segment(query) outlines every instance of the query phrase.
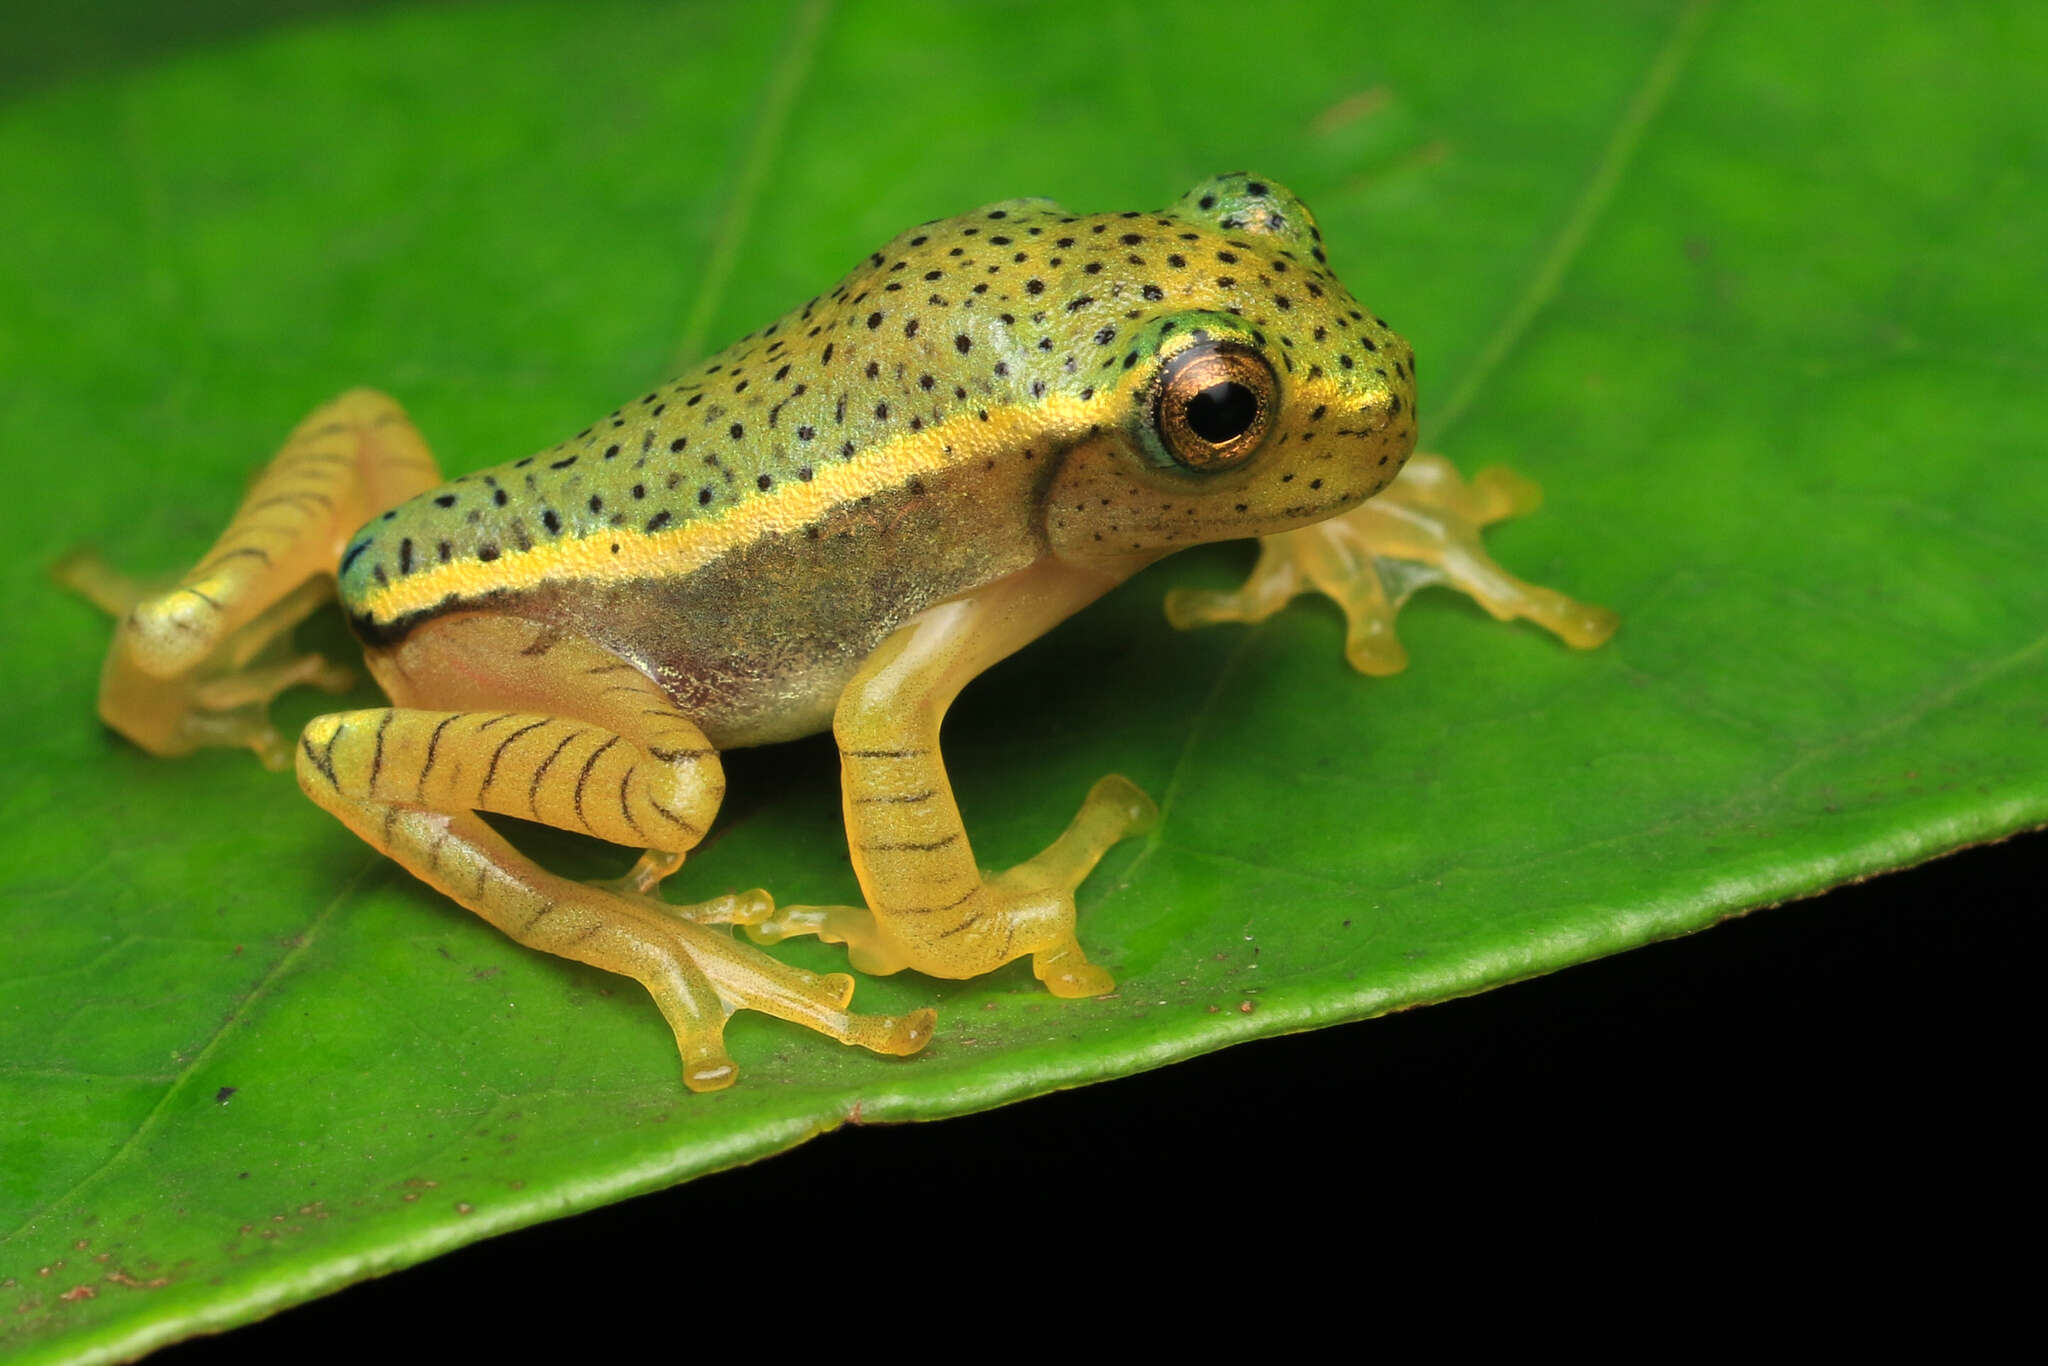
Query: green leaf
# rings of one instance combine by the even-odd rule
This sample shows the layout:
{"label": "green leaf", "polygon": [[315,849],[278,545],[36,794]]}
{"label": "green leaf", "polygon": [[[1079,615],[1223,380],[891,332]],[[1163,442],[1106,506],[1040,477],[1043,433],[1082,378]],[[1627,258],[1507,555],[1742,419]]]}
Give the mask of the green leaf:
{"label": "green leaf", "polygon": [[[2048,22],[2040,7],[1314,6],[1250,27],[1236,5],[1181,2],[1170,25],[1096,5],[650,7],[597,3],[385,11],[265,33],[59,82],[0,106],[10,245],[0,262],[0,443],[14,487],[0,780],[0,1345],[31,1358],[108,1358],[247,1319],[469,1241],[778,1151],[847,1119],[952,1115],[1274,1034],[1484,989],[2048,820],[2048,656],[2038,184],[2048,131],[2030,116]],[[1113,854],[1082,894],[1084,939],[1123,985],[1110,1001],[1054,1002],[1018,966],[979,982],[862,981],[865,1009],[938,1004],[942,1034],[917,1060],[887,1061],[748,1015],[730,1033],[743,1083],[714,1097],[684,1094],[668,1030],[633,984],[521,951],[380,859],[241,753],[152,762],[97,726],[89,697],[108,626],[47,583],[47,565],[82,541],[137,569],[187,565],[217,531],[247,474],[314,402],[357,382],[391,389],[457,471],[540,447],[695,354],[813,294],[903,225],[1027,192],[1089,210],[1162,204],[1202,175],[1243,166],[1280,178],[1315,207],[1340,273],[1421,352],[1427,439],[1470,469],[1507,462],[1543,481],[1550,502],[1490,542],[1516,572],[1621,610],[1622,634],[1590,656],[1431,593],[1402,618],[1413,669],[1379,682],[1343,670],[1337,615],[1306,603],[1259,629],[1172,633],[1157,605],[1169,583],[1227,587],[1247,560],[1236,546],[1176,558],[977,683],[948,722],[948,760],[981,857],[998,867],[1036,852],[1103,770],[1124,771],[1163,801],[1160,832]],[[679,900],[761,882],[786,901],[850,900],[830,746],[821,740],[733,756],[720,834],[674,881]],[[522,829],[542,858],[579,877],[617,872],[619,851]],[[824,969],[835,951],[799,944],[777,952]]]}

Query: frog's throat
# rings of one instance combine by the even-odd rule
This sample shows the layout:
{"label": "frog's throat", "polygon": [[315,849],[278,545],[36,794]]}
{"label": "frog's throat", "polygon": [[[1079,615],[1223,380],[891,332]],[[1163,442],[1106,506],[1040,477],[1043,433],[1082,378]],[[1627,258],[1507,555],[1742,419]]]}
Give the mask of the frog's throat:
{"label": "frog's throat", "polygon": [[1120,410],[1121,397],[1109,390],[1089,400],[1053,393],[1030,405],[989,408],[987,421],[970,413],[871,447],[845,462],[823,468],[809,481],[782,483],[711,515],[697,516],[653,533],[629,527],[605,527],[507,552],[490,564],[469,558],[423,568],[371,590],[360,599],[359,622],[381,629],[449,602],[537,588],[569,579],[598,580],[685,575],[733,551],[772,536],[797,532],[858,497],[958,467],[961,462],[1026,448],[1035,443],[1069,444]]}

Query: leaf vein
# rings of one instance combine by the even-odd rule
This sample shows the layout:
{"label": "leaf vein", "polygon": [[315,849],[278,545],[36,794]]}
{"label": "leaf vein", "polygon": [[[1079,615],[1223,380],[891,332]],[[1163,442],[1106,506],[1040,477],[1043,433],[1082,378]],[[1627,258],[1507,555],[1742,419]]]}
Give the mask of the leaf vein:
{"label": "leaf vein", "polygon": [[1433,424],[1431,445],[1441,445],[1447,433],[1471,406],[1484,384],[1520,343],[1534,319],[1553,300],[1567,271],[1577,258],[1645,137],[1695,50],[1712,0],[1689,0],[1626,107],[1563,224],[1519,298],[1499,324]]}
{"label": "leaf vein", "polygon": [[697,360],[746,238],[753,209],[760,196],[776,149],[787,126],[790,112],[809,70],[832,0],[809,0],[800,11],[770,75],[759,114],[741,166],[740,177],[719,220],[699,290],[670,366],[670,373],[681,371]]}

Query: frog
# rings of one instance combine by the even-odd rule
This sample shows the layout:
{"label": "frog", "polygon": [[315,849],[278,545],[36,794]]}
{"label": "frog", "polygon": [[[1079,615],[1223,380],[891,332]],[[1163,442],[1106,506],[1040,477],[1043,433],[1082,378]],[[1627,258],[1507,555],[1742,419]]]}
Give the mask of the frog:
{"label": "frog", "polygon": [[[1043,853],[1001,872],[978,866],[939,747],[946,710],[970,680],[1173,551],[1216,541],[1261,537],[1257,564],[1238,591],[1172,591],[1166,613],[1176,627],[1263,620],[1303,592],[1329,596],[1346,615],[1346,659],[1371,675],[1405,667],[1394,616],[1417,587],[1445,582],[1502,619],[1527,618],[1580,649],[1608,639],[1615,614],[1512,577],[1485,553],[1481,529],[1537,505],[1536,485],[1497,468],[1465,480],[1442,456],[1419,455],[1414,349],[1338,280],[1308,206],[1276,180],[1240,171],[1204,179],[1164,209],[1077,215],[1042,197],[1004,200],[903,231],[825,292],[539,453],[449,480],[396,400],[359,388],[318,407],[293,430],[209,551],[167,589],[80,555],[61,576],[117,618],[98,693],[101,718],[153,755],[245,746],[376,850],[522,945],[637,980],[671,1027],[690,1091],[723,1089],[739,1076],[723,1035],[735,1011],[755,1010],[886,1056],[918,1053],[935,1034],[935,1011],[854,1012],[852,972],[808,972],[769,951],[798,935],[842,945],[855,972],[973,979],[1020,959],[1055,997],[1102,997],[1116,984],[1079,940],[1075,892],[1113,845],[1154,828],[1159,808],[1126,777],[1103,777]],[[723,752],[822,733],[834,736],[857,904],[781,905],[763,888],[677,905],[659,891],[707,834],[724,794]],[[295,625],[336,598],[389,705],[320,714],[288,744],[267,716],[272,699],[297,684],[345,691],[351,670],[291,645]],[[548,873],[484,816],[538,821],[640,852],[623,877],[586,883]]]}

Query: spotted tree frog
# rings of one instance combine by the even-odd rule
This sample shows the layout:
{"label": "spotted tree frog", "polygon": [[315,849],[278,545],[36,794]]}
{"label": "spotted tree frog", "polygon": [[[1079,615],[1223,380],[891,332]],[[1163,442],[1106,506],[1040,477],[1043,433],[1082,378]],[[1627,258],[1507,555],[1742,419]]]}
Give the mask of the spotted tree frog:
{"label": "spotted tree frog", "polygon": [[[1113,986],[1077,940],[1073,892],[1109,847],[1157,819],[1154,804],[1127,779],[1104,777],[1043,854],[997,874],[977,865],[940,756],[940,721],[969,680],[1165,554],[1221,538],[1265,537],[1251,580],[1237,593],[1175,592],[1167,606],[1175,625],[1258,620],[1313,587],[1347,613],[1349,660],[1371,674],[1404,666],[1391,623],[1418,583],[1448,580],[1499,617],[1527,616],[1579,648],[1605,640],[1613,616],[1504,574],[1479,546],[1480,527],[1533,506],[1534,486],[1496,470],[1466,482],[1441,458],[1418,456],[1413,350],[1337,280],[1309,209],[1274,181],[1236,174],[1207,179],[1162,211],[1073,215],[1047,199],[1008,200],[905,231],[827,292],[539,454],[447,481],[398,404],[370,390],[348,392],[306,417],[254,484],[221,539],[173,589],[151,593],[92,559],[74,560],[65,576],[119,617],[99,696],[102,717],[154,754],[246,745],[379,851],[523,944],[636,978],[672,1025],[689,1088],[718,1089],[737,1076],[722,1035],[735,1010],[759,1010],[884,1054],[915,1053],[933,1034],[931,1009],[888,1017],[848,1011],[855,978],[795,969],[757,947],[801,934],[845,944],[855,969],[968,978],[1022,957],[1055,995],[1092,996]],[[704,836],[724,794],[720,752],[832,730],[838,745],[847,836],[864,906],[778,906],[764,890],[670,905],[656,891]],[[267,721],[268,701],[294,683],[345,686],[346,670],[289,649],[291,627],[336,595],[391,706],[319,716],[288,746]],[[645,851],[623,879],[593,886],[549,874],[478,815],[531,819]]]}

